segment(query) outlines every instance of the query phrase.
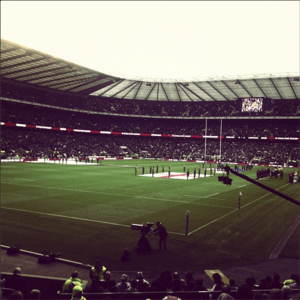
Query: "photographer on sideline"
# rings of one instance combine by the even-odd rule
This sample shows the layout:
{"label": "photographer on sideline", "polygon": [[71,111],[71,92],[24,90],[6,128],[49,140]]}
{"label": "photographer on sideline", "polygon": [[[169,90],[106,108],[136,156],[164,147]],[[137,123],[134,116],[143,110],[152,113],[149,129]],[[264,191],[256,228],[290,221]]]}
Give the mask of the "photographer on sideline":
{"label": "photographer on sideline", "polygon": [[166,250],[166,242],[168,235],[166,228],[164,227],[160,221],[158,221],[156,222],[157,228],[153,230],[153,235],[159,235],[160,239],[159,240],[159,247],[158,251],[161,251],[162,249],[162,244],[163,242],[164,250],[165,252]]}

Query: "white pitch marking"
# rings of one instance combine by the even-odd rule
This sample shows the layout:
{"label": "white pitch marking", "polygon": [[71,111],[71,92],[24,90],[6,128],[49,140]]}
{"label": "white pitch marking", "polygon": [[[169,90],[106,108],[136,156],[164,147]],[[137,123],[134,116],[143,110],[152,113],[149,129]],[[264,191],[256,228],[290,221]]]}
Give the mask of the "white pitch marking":
{"label": "white pitch marking", "polygon": [[13,179],[18,180],[30,181],[34,181],[36,180],[29,179],[19,178],[15,178]]}
{"label": "white pitch marking", "polygon": [[118,188],[109,188],[112,189],[116,190],[114,189],[122,190],[135,191],[141,191],[141,189],[132,189]]}
{"label": "white pitch marking", "polygon": [[211,195],[205,196],[205,198],[213,196],[218,194],[220,193],[216,193]]}
{"label": "white pitch marking", "polygon": [[[109,222],[104,221],[94,220],[82,218],[75,217],[62,215],[45,213],[32,211],[28,210],[18,209],[15,208],[1,207],[2,209],[6,209],[10,210],[26,212],[42,215],[57,217],[64,218],[72,219],[77,220],[91,222],[106,224],[111,225],[125,227],[132,227],[129,225],[121,224]],[[168,232],[170,233],[178,235],[184,235],[186,234],[172,232]]]}
{"label": "white pitch marking", "polygon": [[[208,199],[206,198],[210,196],[207,196],[203,197],[192,195],[183,195],[185,196],[199,198]],[[221,200],[225,200],[227,199],[221,198],[209,198],[212,199]]]}
{"label": "white pitch marking", "polygon": [[85,221],[92,222],[107,224],[112,225],[127,227],[131,227],[128,225],[127,225],[115,223],[103,221],[94,220],[81,218],[68,216],[63,215],[53,214],[38,212],[27,210],[13,208],[3,207],[1,206],[2,209],[7,209],[11,210],[27,212],[32,213],[43,215],[51,216],[55,217],[59,217],[72,219]]}
{"label": "white pitch marking", "polygon": [[[23,184],[20,186],[27,186],[32,187],[45,188],[63,190],[70,191],[81,192],[92,193],[109,195],[118,196],[129,197],[143,199],[149,199],[159,201],[163,201],[181,203],[185,203],[198,205],[216,207],[221,207],[226,208],[233,209],[232,207],[222,206],[206,204],[196,203],[181,201],[171,200],[158,198],[154,198],[137,196],[133,196],[121,194],[110,193],[94,191],[78,190],[61,188],[51,187],[40,186],[32,185],[27,185]],[[12,183],[2,182],[3,183],[14,185],[20,185],[18,184]]]}
{"label": "white pitch marking", "polygon": [[[223,216],[208,223],[194,230],[187,234],[190,235],[207,226],[222,219],[223,218],[239,210],[239,209],[235,209],[234,211],[230,212],[225,215],[223,215]],[[241,209],[242,209],[251,204],[273,193],[270,192],[266,194],[253,201],[248,203],[248,204],[243,205],[240,209]],[[289,184],[286,184],[281,187],[275,190],[278,190],[284,187]]]}

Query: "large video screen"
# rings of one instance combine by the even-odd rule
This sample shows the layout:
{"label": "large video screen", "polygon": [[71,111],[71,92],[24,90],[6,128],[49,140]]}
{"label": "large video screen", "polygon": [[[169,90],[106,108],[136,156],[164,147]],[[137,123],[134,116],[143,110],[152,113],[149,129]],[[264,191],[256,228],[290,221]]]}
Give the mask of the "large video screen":
{"label": "large video screen", "polygon": [[241,107],[241,112],[262,112],[263,110],[263,98],[254,98],[250,97],[252,98],[242,98]]}

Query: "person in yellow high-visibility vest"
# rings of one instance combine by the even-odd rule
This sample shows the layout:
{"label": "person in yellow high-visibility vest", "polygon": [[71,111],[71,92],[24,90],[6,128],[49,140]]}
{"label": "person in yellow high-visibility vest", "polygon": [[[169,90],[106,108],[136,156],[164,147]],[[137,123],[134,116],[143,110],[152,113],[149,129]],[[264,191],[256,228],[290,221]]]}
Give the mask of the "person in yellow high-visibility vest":
{"label": "person in yellow high-visibility vest", "polygon": [[82,280],[78,278],[78,272],[76,271],[72,273],[70,278],[64,283],[62,291],[64,293],[71,293],[72,291],[74,286],[78,286],[82,287]]}
{"label": "person in yellow high-visibility vest", "polygon": [[73,289],[72,293],[72,297],[71,300],[86,300],[86,299],[83,295],[83,288],[79,286],[75,286]]}
{"label": "person in yellow high-visibility vest", "polygon": [[93,267],[91,269],[89,273],[89,277],[90,277],[92,281],[94,277],[98,277],[100,281],[101,280],[104,280],[106,271],[106,267],[102,266],[102,264],[101,260],[97,260],[96,263],[97,264]]}

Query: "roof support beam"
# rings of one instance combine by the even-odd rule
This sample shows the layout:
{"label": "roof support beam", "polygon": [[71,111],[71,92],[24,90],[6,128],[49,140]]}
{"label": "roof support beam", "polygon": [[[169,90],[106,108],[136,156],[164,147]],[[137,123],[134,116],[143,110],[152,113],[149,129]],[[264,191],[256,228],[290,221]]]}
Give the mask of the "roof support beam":
{"label": "roof support beam", "polygon": [[176,88],[177,93],[180,101],[182,101],[181,97],[178,90],[177,83],[174,83]]}
{"label": "roof support beam", "polygon": [[266,95],[260,86],[254,78],[253,80],[257,86],[266,98],[268,97]]}
{"label": "roof support beam", "polygon": [[101,96],[107,92],[115,87],[124,81],[124,79],[121,80],[115,84],[111,86],[111,87],[100,94],[97,95],[97,97]]}
{"label": "roof support beam", "polygon": [[136,97],[141,87],[142,83],[141,81],[139,85],[139,86],[134,96],[133,100],[135,100]]}
{"label": "roof support beam", "polygon": [[179,82],[179,86],[186,95],[190,100],[192,103],[193,101],[183,88]]}
{"label": "roof support beam", "polygon": [[[2,74],[4,75],[7,76],[5,75],[10,75],[16,73],[28,71],[35,69],[38,69],[50,66],[50,65],[57,64],[57,62],[53,62],[49,63],[42,65],[35,66],[22,69],[16,70]],[[64,67],[59,67],[62,68],[66,68],[66,66]],[[5,68],[2,68],[2,72],[3,70]],[[53,70],[55,70],[54,68]],[[44,70],[43,72],[45,72]]]}
{"label": "roof support beam", "polygon": [[281,99],[283,99],[283,98],[278,90],[276,86],[271,78],[269,78],[277,92]]}
{"label": "roof support beam", "polygon": [[202,88],[199,86],[198,85],[196,82],[193,82],[197,87],[207,95],[213,100],[216,101],[216,99],[214,98],[207,92]]}
{"label": "roof support beam", "polygon": [[287,79],[292,90],[295,97],[296,100],[297,98],[297,96],[292,85],[291,84],[290,80],[287,76]]}
{"label": "roof support beam", "polygon": [[227,83],[222,80],[221,82],[234,94],[238,99],[240,97],[226,84]]}
{"label": "roof support beam", "polygon": [[112,97],[113,97],[123,91],[129,88],[134,85],[137,85],[139,83],[135,81],[136,82],[134,82],[128,86],[120,90],[116,93],[111,96]]}
{"label": "roof support beam", "polygon": [[150,95],[155,87],[157,83],[155,83],[151,89],[149,93],[145,99],[146,101]]}
{"label": "roof support beam", "polygon": [[1,51],[1,55],[2,55],[9,52],[18,50],[19,49],[14,47],[12,48],[11,48],[4,50]]}
{"label": "roof support beam", "polygon": [[[204,99],[203,99],[198,95],[190,89],[187,87],[183,85],[185,89],[186,89],[196,96],[196,97],[202,101],[204,101]],[[182,83],[178,83],[181,85],[182,85]]]}
{"label": "roof support beam", "polygon": [[212,88],[218,92],[221,96],[227,100],[229,99],[221,93],[217,88],[216,90],[216,86],[215,88],[209,81],[206,81]]}
{"label": "roof support beam", "polygon": [[[88,80],[87,78],[87,82],[85,82],[77,86],[76,87],[77,88],[83,87],[84,86],[88,84],[91,84],[100,80],[104,80],[101,78],[94,78],[96,79]],[[74,87],[71,88],[66,90],[71,90],[75,88],[75,87]],[[83,82],[82,80],[81,82]]]}
{"label": "roof support beam", "polygon": [[[92,79],[91,78],[79,79],[81,78],[67,82],[57,82],[54,84],[49,85],[46,83],[41,83],[40,85],[44,86],[48,86],[50,88],[59,88],[72,85],[77,83],[80,84],[88,82]],[[73,86],[72,88],[74,88]]]}
{"label": "roof support beam", "polygon": [[[28,64],[28,65],[32,63],[39,62],[37,61],[45,60],[45,57],[40,58],[34,59],[30,61],[21,62],[7,66],[5,66],[1,67],[1,69],[2,71],[6,69],[9,69],[19,66],[26,64]],[[3,62],[2,60],[1,63]],[[57,63],[56,61],[55,63]]]}
{"label": "roof support beam", "polygon": [[[55,76],[63,74],[68,74],[75,71],[70,71],[66,71],[68,70],[66,66],[62,67],[60,67],[52,69],[44,70],[27,74],[15,74],[17,75],[13,77],[13,79],[18,78],[21,80],[21,79],[29,77],[32,77],[36,75],[38,76],[36,78],[26,79],[27,80],[36,80],[48,77],[48,76],[52,76],[51,75],[47,74],[49,75],[39,77],[38,75],[42,75],[48,72],[52,72],[60,70],[65,69],[65,72],[59,72],[58,74],[52,75]],[[25,72],[27,72],[28,71],[24,71]],[[22,73],[23,71],[22,69]],[[19,72],[21,72],[20,70]],[[6,73],[5,75],[7,75]]]}
{"label": "roof support beam", "polygon": [[[67,80],[70,79],[76,78],[77,79],[76,77],[81,77],[83,75],[89,75],[87,74],[75,74],[75,75],[63,77],[64,78],[54,78],[53,76],[49,75],[45,76],[42,78],[33,79],[27,82],[31,83],[31,81],[35,81],[45,78],[47,80],[43,80],[40,82],[36,82],[36,85],[37,84],[41,84],[46,83],[50,85],[56,85],[58,80],[62,83]],[[71,73],[76,72],[76,70],[68,72]],[[54,77],[61,76],[59,75],[58,75]],[[83,79],[85,79],[84,77]]]}
{"label": "roof support beam", "polygon": [[138,82],[134,82],[134,84],[122,98],[123,99],[138,85]]}
{"label": "roof support beam", "polygon": [[166,97],[168,101],[170,101],[168,97],[167,93],[166,93],[162,83],[161,84],[162,88]]}
{"label": "roof support beam", "polygon": [[31,55],[23,54],[19,54],[21,55],[17,55],[6,59],[3,59],[2,58],[1,63],[4,63],[8,61],[14,60],[19,58],[30,57],[31,57]]}
{"label": "roof support beam", "polygon": [[86,84],[90,83],[90,80],[88,79],[84,80],[77,80],[62,84],[60,84],[58,83],[57,85],[49,86],[49,88],[54,89],[62,89],[66,91],[74,89],[84,84]]}
{"label": "roof support beam", "polygon": [[243,87],[243,89],[251,96],[249,97],[253,97],[253,95],[248,91],[244,85],[240,82],[239,84]]}

